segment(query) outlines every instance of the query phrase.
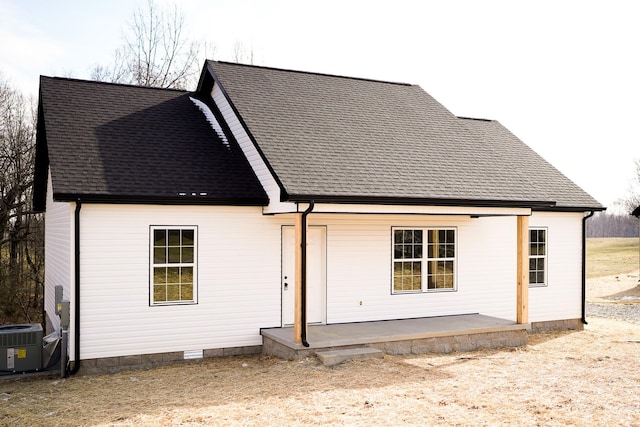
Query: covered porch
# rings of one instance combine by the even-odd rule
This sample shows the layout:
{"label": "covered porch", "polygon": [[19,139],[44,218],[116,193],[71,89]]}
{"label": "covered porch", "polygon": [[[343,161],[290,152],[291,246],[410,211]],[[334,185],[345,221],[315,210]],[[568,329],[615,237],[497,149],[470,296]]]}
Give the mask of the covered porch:
{"label": "covered porch", "polygon": [[288,360],[292,360],[314,355],[319,352],[344,349],[365,348],[376,348],[387,354],[404,354],[447,353],[457,351],[469,351],[486,348],[515,347],[526,346],[528,324],[477,314],[465,314],[449,316],[323,325],[309,325],[307,333],[308,347],[294,341],[294,327],[262,329],[263,343],[263,353]]}

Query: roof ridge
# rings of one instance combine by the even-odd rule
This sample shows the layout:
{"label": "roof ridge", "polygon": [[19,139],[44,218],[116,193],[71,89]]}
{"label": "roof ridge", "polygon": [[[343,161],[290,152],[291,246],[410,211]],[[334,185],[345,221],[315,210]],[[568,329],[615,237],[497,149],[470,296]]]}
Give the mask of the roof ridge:
{"label": "roof ridge", "polygon": [[245,64],[225,61],[211,60],[206,60],[210,62],[238,66],[285,72],[310,75],[315,76],[320,76],[353,80],[387,84],[405,86],[415,86],[414,84],[401,82],[397,82],[378,79],[348,76],[336,74],[306,71],[266,66],[250,64]]}
{"label": "roof ridge", "polygon": [[111,82],[98,80],[84,79],[70,77],[48,76],[44,75],[40,75],[40,79],[45,78],[55,80],[60,80],[73,82],[94,84],[115,86],[155,90],[168,91],[180,92],[187,93],[194,93],[193,91],[189,91],[184,89],[168,88],[159,87],[151,86],[146,86],[127,83]]}

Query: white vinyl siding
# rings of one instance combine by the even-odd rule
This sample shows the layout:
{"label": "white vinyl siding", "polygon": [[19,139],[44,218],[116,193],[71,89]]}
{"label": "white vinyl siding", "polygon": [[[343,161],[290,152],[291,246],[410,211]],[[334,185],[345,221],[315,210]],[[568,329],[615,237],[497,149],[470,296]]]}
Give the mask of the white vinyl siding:
{"label": "white vinyl siding", "polygon": [[530,219],[529,228],[545,228],[547,232],[547,263],[546,280],[549,286],[529,287],[529,322],[536,322],[581,318],[582,278],[582,223],[583,213],[567,213],[535,212]]}
{"label": "white vinyl siding", "polygon": [[[82,309],[81,314],[82,338],[81,355],[82,359],[177,351],[262,345],[260,328],[281,326],[280,259],[280,228],[283,218],[261,215],[261,207],[223,207],[108,205],[84,204],[82,208],[82,261],[81,265]],[[158,224],[192,224],[198,226],[198,304],[157,306],[149,306],[149,227]]]}
{"label": "white vinyl siding", "polygon": [[[309,216],[310,225],[327,225],[327,323],[339,323],[478,313],[515,320],[516,294],[516,262],[515,217],[474,218],[459,216],[371,215],[340,215],[318,214]],[[403,228],[455,228],[457,241],[457,292],[442,292],[432,293],[422,292],[397,295],[390,293],[390,283],[393,276],[390,249],[392,242],[391,226],[402,224]]]}
{"label": "white vinyl siding", "polygon": [[63,286],[63,297],[68,300],[73,298],[72,292],[73,282],[73,220],[75,204],[67,202],[54,202],[52,196],[53,192],[50,173],[48,179],[45,220],[45,295],[44,308],[54,328],[58,329],[59,325],[55,313],[55,296],[54,289],[57,284]]}
{"label": "white vinyl siding", "polygon": [[[81,213],[82,359],[178,351],[261,345],[260,328],[280,327],[282,321],[281,226],[295,224],[293,215],[263,215],[260,207],[103,205],[84,204]],[[328,324],[476,313],[516,320],[516,216],[503,216],[472,218],[468,216],[370,215],[314,213],[308,217],[310,226],[321,226],[326,228],[326,320]],[[530,220],[530,227],[545,227],[553,238],[549,240],[548,287],[530,289],[530,322],[580,318],[580,247],[581,215],[568,213],[535,213]],[[456,229],[456,292],[423,292],[395,295],[389,290],[393,275],[391,258],[392,234],[390,230],[400,224],[403,228]],[[198,304],[156,307],[149,305],[149,229],[157,224],[190,224],[198,227]],[[73,204],[62,204],[66,221],[59,222],[67,234],[72,224]],[[67,246],[66,255],[55,260],[63,263],[67,281],[71,281],[71,252]],[[53,255],[49,252],[47,260],[49,269]]]}

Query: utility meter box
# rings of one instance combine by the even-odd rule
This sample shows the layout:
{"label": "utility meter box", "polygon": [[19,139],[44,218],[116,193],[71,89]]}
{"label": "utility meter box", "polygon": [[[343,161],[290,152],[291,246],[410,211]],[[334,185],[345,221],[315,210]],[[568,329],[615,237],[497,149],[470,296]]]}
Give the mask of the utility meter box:
{"label": "utility meter box", "polygon": [[20,373],[39,370],[42,368],[42,346],[43,332],[41,324],[19,324],[17,325],[10,325],[0,326],[0,371],[9,372]]}

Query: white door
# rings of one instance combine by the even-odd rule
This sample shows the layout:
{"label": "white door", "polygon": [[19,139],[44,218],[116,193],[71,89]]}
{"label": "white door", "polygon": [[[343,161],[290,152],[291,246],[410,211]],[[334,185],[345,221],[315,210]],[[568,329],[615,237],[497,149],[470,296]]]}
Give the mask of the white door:
{"label": "white door", "polygon": [[[307,237],[307,323],[325,323],[326,291],[326,228],[318,226],[309,226]],[[295,289],[295,228],[291,226],[282,226],[282,326],[293,325],[294,321]]]}

